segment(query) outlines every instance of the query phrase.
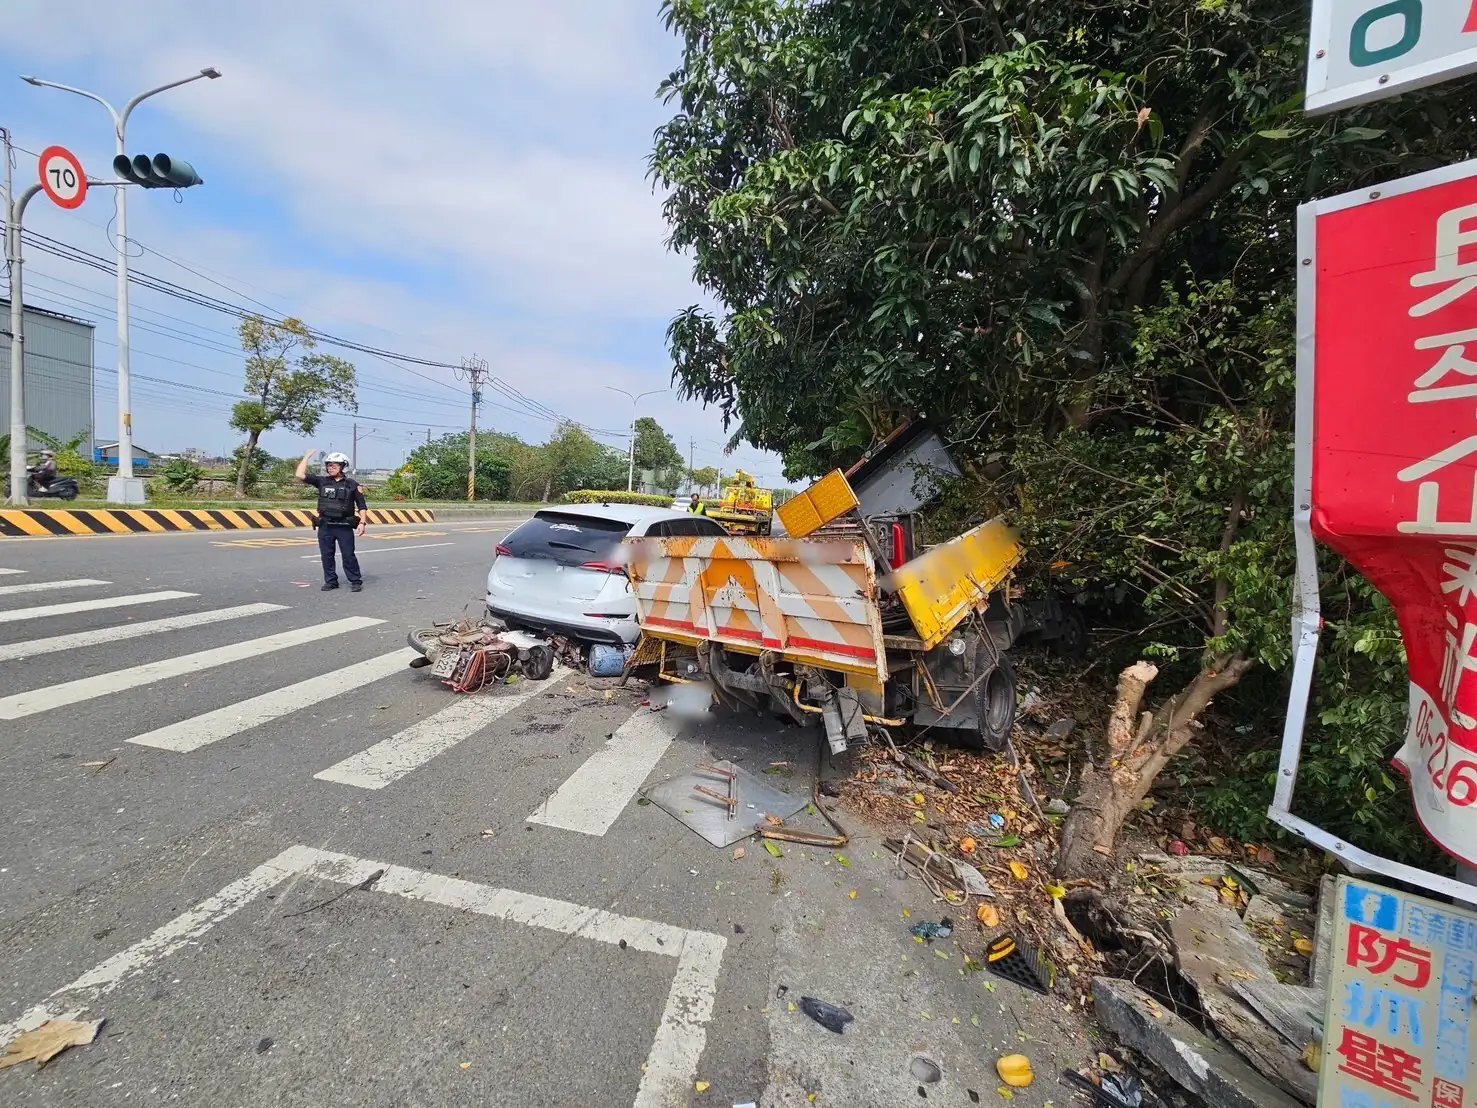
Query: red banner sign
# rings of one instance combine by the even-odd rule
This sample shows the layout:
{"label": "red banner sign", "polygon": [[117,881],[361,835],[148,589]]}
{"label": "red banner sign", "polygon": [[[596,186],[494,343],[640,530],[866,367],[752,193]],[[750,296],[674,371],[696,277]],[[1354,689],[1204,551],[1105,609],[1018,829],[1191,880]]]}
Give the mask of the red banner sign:
{"label": "red banner sign", "polygon": [[1406,740],[1394,762],[1409,778],[1420,820],[1438,845],[1461,860],[1477,865],[1477,167],[1477,160],[1319,204],[1311,263],[1315,268],[1312,530],[1319,540],[1346,556],[1395,606],[1409,658],[1410,706]]}

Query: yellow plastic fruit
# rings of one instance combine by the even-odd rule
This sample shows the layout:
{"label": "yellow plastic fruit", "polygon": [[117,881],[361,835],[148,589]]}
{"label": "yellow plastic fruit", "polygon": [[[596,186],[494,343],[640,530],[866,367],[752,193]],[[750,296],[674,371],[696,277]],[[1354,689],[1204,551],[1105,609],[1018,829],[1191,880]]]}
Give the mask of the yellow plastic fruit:
{"label": "yellow plastic fruit", "polygon": [[1019,1088],[1027,1087],[1032,1084],[1034,1077],[1030,1061],[1026,1056],[1017,1054],[1001,1057],[996,1064],[997,1072],[1001,1080],[1008,1086]]}

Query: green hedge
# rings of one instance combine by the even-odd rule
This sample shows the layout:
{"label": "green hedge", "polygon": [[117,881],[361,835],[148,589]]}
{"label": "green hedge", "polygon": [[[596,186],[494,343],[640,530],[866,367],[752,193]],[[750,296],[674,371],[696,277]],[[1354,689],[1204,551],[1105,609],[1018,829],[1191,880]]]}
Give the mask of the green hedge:
{"label": "green hedge", "polygon": [[561,500],[566,503],[589,504],[632,504],[659,507],[668,507],[673,501],[673,497],[621,491],[578,490],[565,493]]}

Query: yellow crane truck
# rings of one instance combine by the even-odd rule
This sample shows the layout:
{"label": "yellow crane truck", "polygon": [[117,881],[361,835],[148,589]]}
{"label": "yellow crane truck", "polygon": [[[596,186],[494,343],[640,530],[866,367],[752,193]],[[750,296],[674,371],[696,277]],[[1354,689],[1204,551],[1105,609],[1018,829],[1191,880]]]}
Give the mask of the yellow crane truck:
{"label": "yellow crane truck", "polygon": [[[997,750],[1007,743],[1016,714],[1016,679],[1007,651],[1028,636],[1074,651],[1086,628],[1078,611],[1057,599],[1026,600],[1009,589],[1010,576],[1024,554],[1018,533],[998,517],[937,546],[920,547],[917,511],[936,492],[918,459],[932,451],[948,459],[941,440],[926,426],[910,425],[847,473],[834,471],[778,510],[787,537],[749,536],[627,539],[625,554],[644,642],[637,656],[658,662],[661,682],[707,684],[719,704],[781,713],[804,725],[823,724],[833,753],[865,738],[870,728],[925,727],[960,745]],[[912,474],[901,480],[898,470],[912,466]]]}
{"label": "yellow crane truck", "polygon": [[732,482],[723,488],[721,500],[703,503],[700,512],[718,522],[732,534],[749,534],[768,535],[771,531],[773,511],[773,496],[771,490],[759,487],[754,477],[742,471],[737,471]]}

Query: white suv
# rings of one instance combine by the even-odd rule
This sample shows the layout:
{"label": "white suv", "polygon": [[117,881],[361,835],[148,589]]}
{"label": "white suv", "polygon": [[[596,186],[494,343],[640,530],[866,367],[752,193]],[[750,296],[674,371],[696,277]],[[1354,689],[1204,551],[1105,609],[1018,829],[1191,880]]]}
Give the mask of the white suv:
{"label": "white suv", "polygon": [[626,537],[726,536],[726,532],[714,520],[665,508],[615,504],[561,506],[540,511],[499,542],[487,580],[486,606],[489,614],[515,627],[609,644],[633,644],[639,636],[634,597],[616,551]]}

